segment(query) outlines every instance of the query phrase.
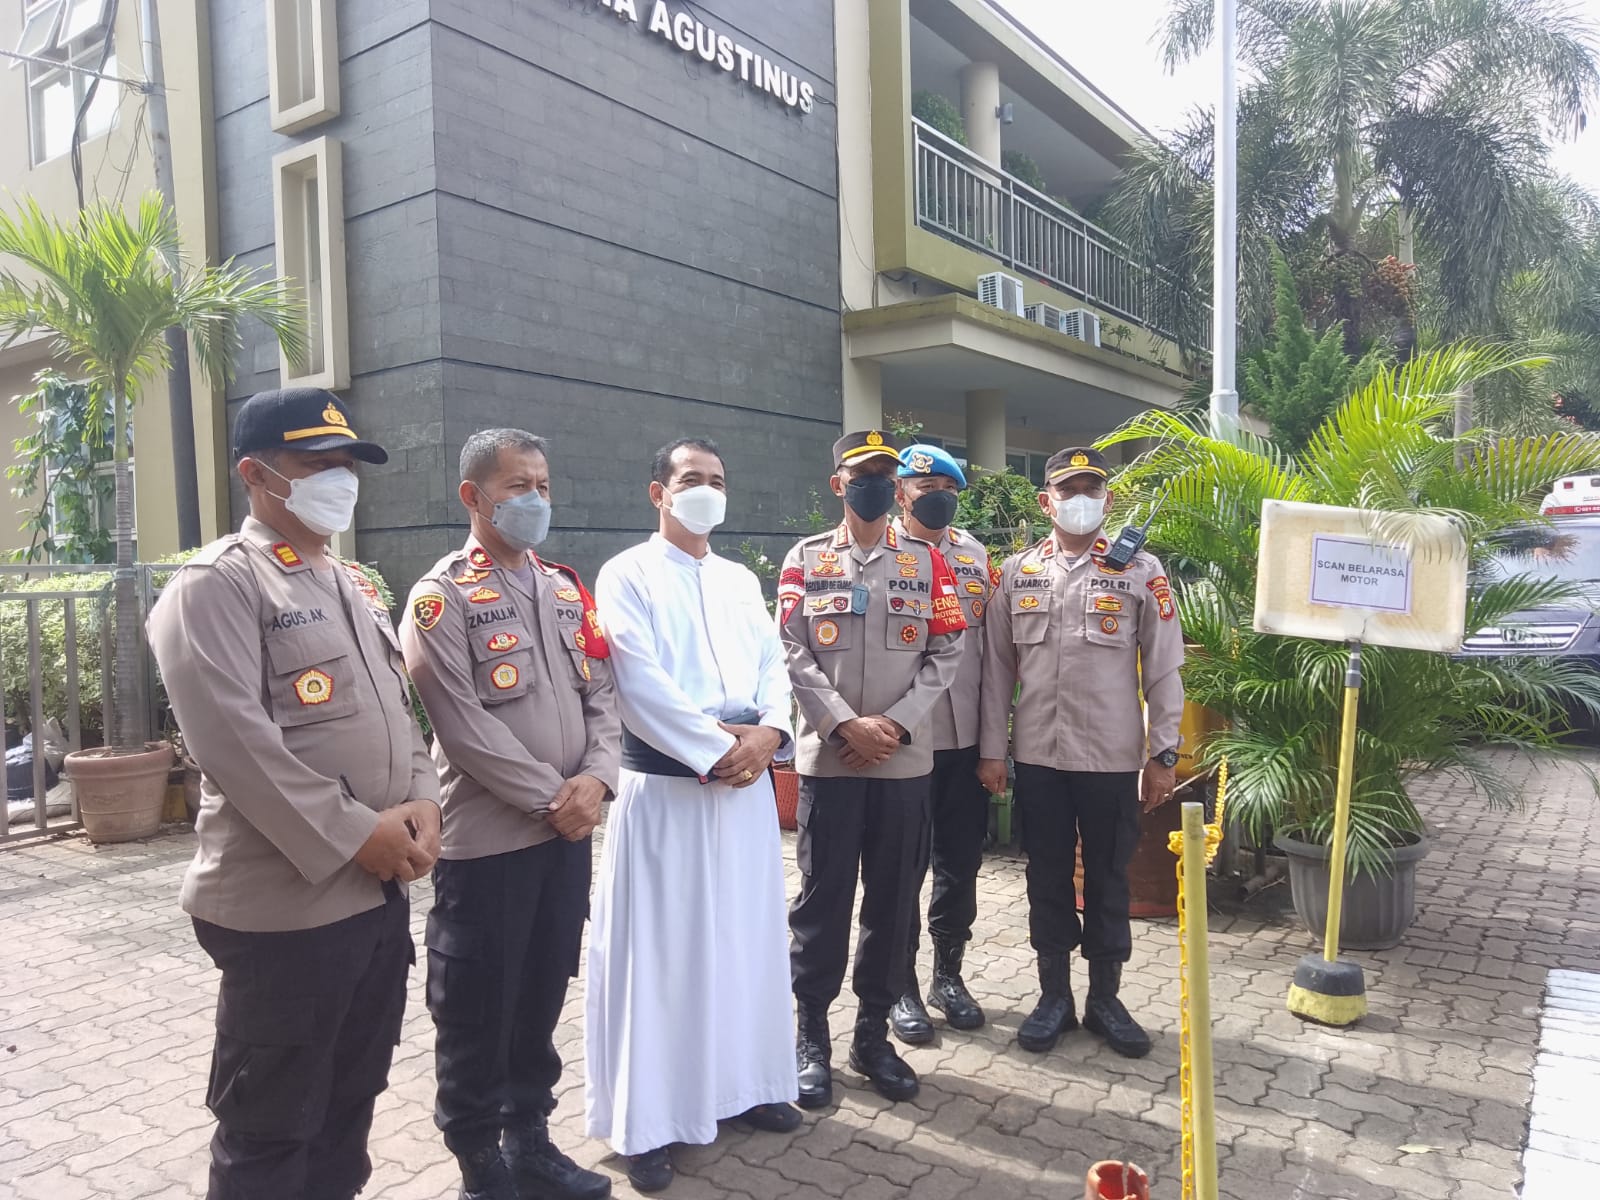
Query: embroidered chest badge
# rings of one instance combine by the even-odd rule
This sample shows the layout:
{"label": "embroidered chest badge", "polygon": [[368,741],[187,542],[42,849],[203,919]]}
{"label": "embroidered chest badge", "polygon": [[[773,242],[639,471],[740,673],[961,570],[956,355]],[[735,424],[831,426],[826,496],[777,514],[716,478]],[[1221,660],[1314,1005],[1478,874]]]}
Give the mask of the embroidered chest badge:
{"label": "embroidered chest badge", "polygon": [[1095,597],[1094,606],[1096,611],[1104,613],[1120,613],[1123,609],[1123,601],[1119,598],[1105,595]]}
{"label": "embroidered chest badge", "polygon": [[972,614],[974,621],[981,619],[984,611],[984,604],[982,600],[973,600],[970,605]]}
{"label": "embroidered chest badge", "polygon": [[1120,627],[1117,618],[1112,616],[1104,616],[1100,622],[1100,626],[1103,632],[1107,634],[1113,634],[1117,633]]}
{"label": "embroidered chest badge", "polygon": [[315,667],[304,672],[295,679],[293,687],[300,703],[305,706],[319,705],[331,700],[334,690],[334,680],[327,674]]}
{"label": "embroidered chest badge", "polygon": [[468,596],[469,602],[475,604],[486,604],[502,599],[501,593],[491,588],[485,587],[479,587]]}
{"label": "embroidered chest badge", "polygon": [[969,580],[965,585],[965,589],[969,594],[982,596],[984,588],[981,582],[974,580]]}
{"label": "embroidered chest badge", "polygon": [[1039,605],[1039,601],[1037,597],[1032,595],[1024,595],[1018,602],[1019,609],[1030,610],[1036,609]]}
{"label": "embroidered chest badge", "polygon": [[908,552],[895,555],[897,564],[906,565],[914,564],[918,561],[916,555]]}
{"label": "embroidered chest badge", "polygon": [[903,643],[910,644],[914,644],[918,639],[919,632],[917,626],[908,624],[901,629],[900,636]]}
{"label": "embroidered chest badge", "polygon": [[422,632],[428,632],[437,625],[445,610],[445,601],[443,596],[430,593],[416,597],[412,603],[413,622]]}
{"label": "embroidered chest badge", "polygon": [[519,644],[520,639],[517,635],[504,631],[496,633],[487,640],[486,645],[487,649],[492,652],[502,652],[510,650]]}
{"label": "embroidered chest badge", "polygon": [[955,556],[957,562],[966,565],[975,565],[976,560],[973,556],[961,554]]}
{"label": "embroidered chest badge", "polygon": [[837,624],[831,620],[823,620],[817,623],[815,630],[816,639],[819,644],[825,646],[830,646],[836,643],[840,632]]}
{"label": "embroidered chest badge", "polygon": [[462,585],[472,585],[480,582],[491,574],[490,570],[468,568],[461,574],[454,577],[453,582]]}
{"label": "embroidered chest badge", "polygon": [[901,566],[899,569],[899,576],[907,578],[918,578],[918,568],[914,565],[910,566]]}
{"label": "embroidered chest badge", "polygon": [[519,679],[519,672],[515,665],[507,662],[503,662],[495,667],[489,676],[494,687],[500,690],[508,690],[516,685]]}
{"label": "embroidered chest badge", "polygon": [[555,595],[557,600],[568,603],[577,603],[580,599],[580,595],[576,588],[564,587],[556,590]]}
{"label": "embroidered chest badge", "polygon": [[1021,573],[1027,575],[1036,575],[1041,573],[1044,569],[1042,565],[1038,563],[1024,563],[1020,569]]}

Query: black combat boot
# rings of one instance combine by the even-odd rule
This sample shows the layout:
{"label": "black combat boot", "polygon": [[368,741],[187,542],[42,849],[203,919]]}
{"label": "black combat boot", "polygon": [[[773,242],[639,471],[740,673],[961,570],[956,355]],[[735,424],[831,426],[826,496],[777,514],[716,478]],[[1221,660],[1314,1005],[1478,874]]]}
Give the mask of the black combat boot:
{"label": "black combat boot", "polygon": [[541,1115],[517,1119],[503,1131],[503,1155],[512,1173],[518,1191],[525,1200],[601,1200],[611,1194],[611,1182],[606,1176],[580,1167],[553,1145],[549,1137],[547,1117]]}
{"label": "black combat boot", "polygon": [[863,1005],[858,1011],[849,1057],[849,1066],[865,1075],[881,1095],[892,1101],[908,1100],[916,1096],[920,1086],[917,1076],[892,1048],[887,1036],[887,1011],[880,1008],[869,1008]]}
{"label": "black combat boot", "polygon": [[1035,1052],[1046,1052],[1053,1048],[1061,1035],[1078,1027],[1070,980],[1070,955],[1066,953],[1038,955],[1038,973],[1042,994],[1035,1008],[1019,1027],[1017,1041],[1022,1048]]}
{"label": "black combat boot", "polygon": [[1118,998],[1122,967],[1119,961],[1090,961],[1089,966],[1090,987],[1085,1007],[1084,1028],[1105,1040],[1117,1054],[1136,1059],[1147,1055],[1152,1047],[1150,1037],[1131,1016]]}
{"label": "black combat boot", "polygon": [[661,1147],[641,1154],[630,1156],[628,1175],[629,1181],[636,1191],[647,1194],[664,1190],[670,1185],[675,1177],[675,1170],[667,1148]]}
{"label": "black combat boot", "polygon": [[924,1005],[919,986],[913,980],[913,989],[900,998],[890,1011],[890,1026],[897,1038],[907,1045],[921,1045],[933,1041],[934,1031],[931,1019]]}
{"label": "black combat boot", "polygon": [[802,1000],[798,1005],[798,1023],[796,1043],[796,1057],[799,1074],[798,1104],[804,1109],[817,1109],[830,1105],[833,1100],[831,1068],[831,1042],[826,1006],[814,1005]]}
{"label": "black combat boot", "polygon": [[985,1015],[968,991],[961,974],[965,943],[934,938],[935,964],[932,988],[928,996],[928,1004],[943,1013],[949,1025],[955,1029],[965,1031],[978,1029],[985,1024]]}
{"label": "black combat boot", "polygon": [[458,1200],[518,1200],[518,1194],[511,1174],[498,1145],[490,1145],[466,1154],[456,1155],[462,1174],[462,1185]]}

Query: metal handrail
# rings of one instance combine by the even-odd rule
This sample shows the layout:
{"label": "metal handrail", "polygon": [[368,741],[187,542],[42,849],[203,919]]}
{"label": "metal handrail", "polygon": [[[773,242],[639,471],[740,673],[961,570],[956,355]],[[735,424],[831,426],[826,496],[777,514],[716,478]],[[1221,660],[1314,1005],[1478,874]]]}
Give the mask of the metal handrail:
{"label": "metal handrail", "polygon": [[[1183,285],[1171,273],[1140,260],[1129,246],[1115,236],[976,155],[918,119],[912,118],[915,147],[915,207],[919,226],[972,249],[1170,340],[1179,340],[1175,327]],[[1193,306],[1202,326],[1190,340],[1196,345],[1210,342],[1210,306],[1202,302]]]}

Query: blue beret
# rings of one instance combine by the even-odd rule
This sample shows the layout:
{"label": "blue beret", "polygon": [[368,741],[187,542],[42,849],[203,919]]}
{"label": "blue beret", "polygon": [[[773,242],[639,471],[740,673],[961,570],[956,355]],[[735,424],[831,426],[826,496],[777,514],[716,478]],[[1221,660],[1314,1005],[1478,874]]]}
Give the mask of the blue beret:
{"label": "blue beret", "polygon": [[925,444],[914,444],[900,451],[897,475],[901,477],[944,475],[953,478],[961,489],[967,486],[966,477],[954,458],[941,448]]}

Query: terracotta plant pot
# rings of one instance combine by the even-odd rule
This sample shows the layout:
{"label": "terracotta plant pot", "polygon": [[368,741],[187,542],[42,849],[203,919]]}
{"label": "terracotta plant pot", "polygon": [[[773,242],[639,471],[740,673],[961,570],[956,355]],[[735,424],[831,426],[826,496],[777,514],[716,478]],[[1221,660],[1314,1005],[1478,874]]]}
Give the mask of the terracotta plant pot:
{"label": "terracotta plant pot", "polygon": [[791,769],[773,769],[772,776],[780,829],[792,831],[798,829],[797,818],[799,777],[797,772]]}
{"label": "terracotta plant pot", "polygon": [[1101,1161],[1092,1165],[1086,1176],[1085,1200],[1149,1200],[1149,1177],[1143,1169],[1135,1165],[1118,1161]]}
{"label": "terracotta plant pot", "polygon": [[122,842],[150,836],[159,829],[162,818],[167,777],[173,761],[172,747],[164,741],[146,743],[145,751],[119,755],[106,748],[74,752],[66,755],[65,772],[73,784],[79,815],[90,840],[96,843]]}

